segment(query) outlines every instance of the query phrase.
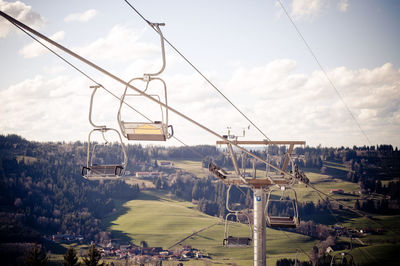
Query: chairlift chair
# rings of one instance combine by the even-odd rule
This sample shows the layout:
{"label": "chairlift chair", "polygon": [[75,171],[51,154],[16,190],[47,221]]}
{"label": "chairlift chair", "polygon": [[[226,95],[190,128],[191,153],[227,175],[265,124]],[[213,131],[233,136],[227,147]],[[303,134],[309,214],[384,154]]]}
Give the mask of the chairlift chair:
{"label": "chairlift chair", "polygon": [[[277,189],[271,188],[268,194],[265,211],[266,219],[268,225],[273,228],[296,228],[299,224],[298,206],[297,201],[297,195],[295,190],[291,188],[282,186],[280,188],[282,192],[282,197],[278,200],[271,200],[271,193]],[[282,203],[286,203],[291,206],[291,214],[279,215],[275,215],[271,214],[272,205],[277,202]],[[293,191],[294,199],[290,199],[288,200],[284,198],[284,191],[289,190]]]}
{"label": "chairlift chair", "polygon": [[[124,145],[121,137],[119,132],[115,129],[109,128],[103,127],[105,128],[93,129],[89,134],[88,140],[87,157],[87,162],[86,166],[82,167],[82,171],[81,172],[82,176],[88,179],[107,178],[117,178],[123,175],[126,167],[127,161],[127,157]],[[91,137],[94,132],[98,132],[102,134],[102,135],[106,141],[105,144],[109,144],[108,143],[104,136],[104,132],[112,131],[116,133],[120,139],[121,147],[123,155],[123,162],[115,164],[100,164],[94,163],[94,159],[96,155],[96,148],[99,144],[94,144],[91,150]]]}
{"label": "chairlift chair", "polygon": [[[166,83],[160,77],[156,77],[164,71],[166,63],[165,57],[164,40],[162,33],[159,27],[165,25],[158,23],[150,23],[151,26],[159,33],[161,41],[162,67],[158,72],[146,74],[142,77],[131,79],[128,83],[120,100],[120,106],[118,112],[117,119],[123,136],[129,140],[146,141],[165,141],[173,136],[173,129],[172,125],[168,125],[168,107]],[[151,94],[147,94],[150,96],[157,99],[160,103],[161,115],[161,120],[154,121],[140,113],[136,110],[139,114],[147,119],[147,121],[124,121],[121,117],[121,110],[126,98],[130,96],[145,97],[143,94],[128,94],[128,85],[135,81],[141,81],[145,83],[145,89],[141,92],[145,93],[149,87],[150,83],[154,81],[158,81],[161,82],[164,90],[164,102],[159,95]]]}
{"label": "chairlift chair", "polygon": [[[87,179],[108,178],[117,178],[123,175],[125,169],[127,164],[127,156],[124,144],[121,135],[117,130],[112,128],[108,128],[104,125],[99,126],[95,124],[92,120],[92,114],[93,102],[94,96],[98,88],[102,86],[98,85],[90,87],[94,89],[91,96],[89,112],[89,120],[90,124],[94,127],[89,134],[88,138],[87,155],[87,161],[86,166],[83,166],[81,172],[82,176]],[[105,136],[106,132],[115,132],[118,136],[123,156],[123,162],[118,164],[97,164],[93,162],[98,144],[94,144],[91,150],[91,138],[93,133],[100,133],[106,145],[109,143]]]}
{"label": "chairlift chair", "polygon": [[[121,98],[117,118],[123,136],[129,140],[146,141],[165,141],[173,136],[173,129],[172,125],[168,125],[168,108],[166,108],[161,105],[160,106],[161,121],[153,121],[140,113],[139,114],[147,118],[148,121],[130,122],[122,120],[121,115],[121,111],[126,98],[130,96],[137,97],[144,97],[140,94],[128,94],[127,92],[128,86],[126,86],[123,96]],[[154,77],[145,77],[143,78],[134,78],[127,83],[129,84],[135,81],[141,81],[146,83],[146,89],[142,92],[146,92],[149,87],[150,82],[157,80],[163,84],[164,92],[165,105],[167,105],[167,91],[165,82],[162,79]],[[162,98],[155,94],[150,94],[150,96],[156,98],[160,103]]]}
{"label": "chairlift chair", "polygon": [[230,248],[243,247],[248,247],[251,245],[252,239],[252,229],[249,216],[246,214],[242,213],[247,219],[250,231],[249,236],[233,236],[229,235],[229,223],[230,225],[229,218],[230,216],[234,216],[237,223],[238,221],[239,223],[239,212],[232,212],[234,213],[229,213],[226,215],[225,222],[225,236],[223,242],[223,246]]}
{"label": "chairlift chair", "polygon": [[[249,216],[247,214],[240,211],[230,209],[229,204],[229,199],[230,191],[232,186],[231,184],[228,188],[227,192],[226,203],[226,207],[229,212],[226,216],[225,221],[225,227],[223,245],[224,246],[230,248],[250,247],[252,240],[252,228]],[[250,232],[249,236],[245,237],[241,236],[233,236],[229,235],[229,217],[231,216],[235,217],[236,222],[239,222],[239,216],[240,214],[246,216],[249,227]]]}

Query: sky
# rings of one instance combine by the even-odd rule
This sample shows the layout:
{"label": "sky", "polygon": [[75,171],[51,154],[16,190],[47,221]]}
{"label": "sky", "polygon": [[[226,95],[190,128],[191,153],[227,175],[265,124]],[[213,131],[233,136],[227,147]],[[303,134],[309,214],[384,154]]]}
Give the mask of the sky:
{"label": "sky", "polygon": [[[400,36],[400,0],[280,0],[316,57],[317,62],[276,0],[252,1],[220,0],[187,1],[131,0],[131,4],[149,21],[166,23],[161,29],[165,37],[183,54],[271,140],[302,140],[311,146],[321,145],[331,147],[388,144],[400,146]],[[7,21],[0,19],[0,134],[17,134],[29,140],[46,141],[86,141],[92,128],[88,120],[90,97],[94,83],[38,44]],[[74,0],[8,1],[0,0],[0,10],[28,25],[126,81],[144,74],[157,72],[161,66],[160,37],[123,0],[117,1]],[[221,135],[226,134],[229,126],[232,134],[240,135],[246,127],[246,140],[264,140],[264,136],[238,112],[166,43],[166,69],[160,76],[167,84],[168,105]],[[176,138],[189,145],[215,144],[216,137],[169,111],[169,124],[173,125]],[[118,129],[117,116],[120,101],[101,89],[94,97],[93,116],[94,122]],[[125,87],[81,62],[54,48],[59,53],[96,81],[119,97],[123,94]],[[127,102],[155,121],[166,117],[157,105],[141,97],[127,97]],[[125,106],[121,111],[122,120],[140,122],[147,121]],[[163,88],[155,82],[148,89],[149,94],[160,95],[164,102]],[[154,141],[153,145],[182,145],[176,139],[169,139],[167,143]],[[139,88],[144,89],[143,83],[134,83]],[[113,141],[117,136],[108,136]]]}

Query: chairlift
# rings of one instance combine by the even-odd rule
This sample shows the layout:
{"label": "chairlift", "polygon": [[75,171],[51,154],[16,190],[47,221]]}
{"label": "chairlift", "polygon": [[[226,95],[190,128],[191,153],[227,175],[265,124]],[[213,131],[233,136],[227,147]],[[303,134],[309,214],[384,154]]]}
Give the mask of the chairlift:
{"label": "chairlift", "polygon": [[[229,203],[229,199],[230,191],[232,186],[231,184],[228,188],[227,192],[226,203],[226,207],[229,212],[226,216],[225,221],[225,228],[224,235],[223,246],[230,248],[250,247],[252,240],[252,228],[249,216],[245,213],[241,211],[237,210],[234,210],[230,209]],[[233,236],[229,235],[229,217],[231,216],[235,217],[235,222],[240,222],[239,218],[240,214],[247,218],[247,222],[249,226],[250,233],[249,236]]]}
{"label": "chairlift", "polygon": [[213,162],[209,162],[208,169],[211,174],[220,179],[226,181],[231,180],[229,181],[244,179],[244,177],[235,173],[231,174],[226,171],[225,170],[214,163]]}
{"label": "chairlift", "polygon": [[[159,72],[144,74],[144,77],[134,78],[129,81],[120,100],[120,106],[118,112],[117,119],[123,136],[129,140],[146,141],[165,141],[173,136],[173,126],[168,124],[168,107],[166,83],[160,77],[155,77],[164,71],[166,63],[165,57],[164,40],[162,33],[159,27],[165,25],[158,23],[150,23],[151,26],[159,33],[161,41],[161,51],[163,64]],[[139,114],[147,119],[145,122],[141,121],[137,122],[125,121],[121,119],[121,109],[124,104],[126,97],[145,97],[141,94],[131,94],[127,93],[129,84],[136,81],[140,81],[145,83],[145,89],[141,92],[145,93],[149,88],[150,82],[158,81],[162,84],[164,91],[164,95],[163,100],[158,94],[147,94],[165,105],[160,104],[161,120],[154,121],[140,113]]]}
{"label": "chairlift", "polygon": [[[266,219],[268,225],[273,228],[296,228],[299,224],[300,218],[299,220],[298,210],[297,195],[295,190],[289,187],[280,186],[282,193],[280,200],[272,200],[271,198],[272,192],[278,189],[271,188],[268,194],[265,211]],[[273,204],[279,204],[282,206],[284,205],[289,207],[290,213],[281,214],[277,213],[273,213]],[[293,191],[294,197],[293,199],[285,199],[285,191]]]}
{"label": "chairlift", "polygon": [[[86,166],[83,166],[81,172],[82,176],[87,179],[117,178],[123,175],[127,164],[127,156],[124,144],[122,140],[121,134],[115,129],[106,127],[105,125],[97,125],[93,123],[92,118],[92,114],[93,102],[94,96],[97,90],[101,86],[98,85],[90,87],[94,89],[91,96],[89,112],[89,120],[90,124],[94,127],[89,134],[88,138],[87,155],[87,161]],[[118,164],[100,164],[94,163],[94,159],[96,155],[96,148],[100,144],[95,143],[91,149],[92,142],[91,138],[93,133],[100,133],[106,146],[109,142],[105,135],[108,132],[114,132],[118,136],[123,156],[123,162]]]}
{"label": "chairlift", "polygon": [[[223,246],[230,248],[241,247],[248,247],[251,245],[252,239],[252,229],[250,219],[248,215],[244,213],[236,212],[232,212],[234,213],[229,213],[226,215],[225,222],[225,231],[224,235]],[[229,228],[230,226],[229,217],[234,215],[236,222],[239,222],[239,216],[240,214],[246,216],[250,231],[249,236],[233,236],[229,235]]]}

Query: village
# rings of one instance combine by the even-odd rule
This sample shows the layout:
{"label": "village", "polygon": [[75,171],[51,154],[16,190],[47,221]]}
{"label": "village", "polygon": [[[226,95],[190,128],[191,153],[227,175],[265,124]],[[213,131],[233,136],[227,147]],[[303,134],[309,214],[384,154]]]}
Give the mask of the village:
{"label": "village", "polygon": [[[188,245],[184,245],[172,250],[167,250],[160,247],[148,247],[146,242],[142,241],[140,246],[136,246],[130,243],[121,244],[119,241],[111,240],[106,244],[98,244],[91,241],[101,253],[103,259],[118,260],[127,260],[131,263],[138,264],[160,261],[172,260],[173,261],[186,261],[192,259],[205,259],[210,258],[208,255]],[[85,244],[83,236],[77,236],[66,234],[55,234],[57,235],[47,236],[45,238],[54,242],[68,244]],[[87,256],[87,248],[82,248],[77,252],[81,256]]]}

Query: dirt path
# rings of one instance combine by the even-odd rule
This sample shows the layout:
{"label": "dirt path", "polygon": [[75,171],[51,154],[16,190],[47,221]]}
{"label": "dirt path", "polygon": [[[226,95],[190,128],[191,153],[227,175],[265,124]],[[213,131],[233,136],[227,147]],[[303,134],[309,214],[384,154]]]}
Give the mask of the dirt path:
{"label": "dirt path", "polygon": [[221,222],[217,222],[211,225],[201,229],[195,232],[194,232],[188,236],[179,241],[172,245],[173,246],[168,247],[168,250],[176,246],[193,236],[198,234],[199,233],[209,229],[214,226],[220,223]]}

